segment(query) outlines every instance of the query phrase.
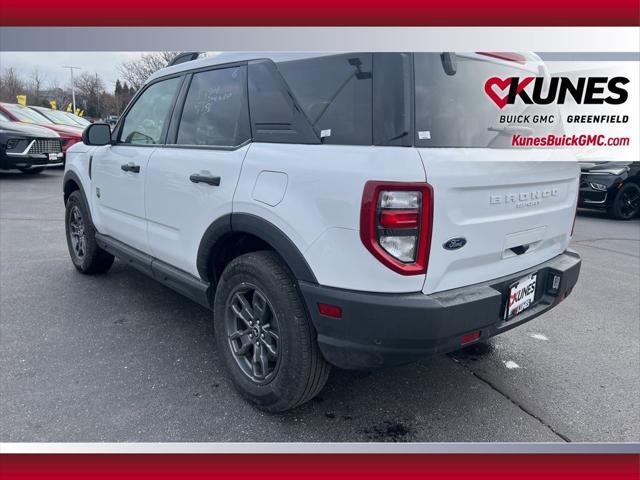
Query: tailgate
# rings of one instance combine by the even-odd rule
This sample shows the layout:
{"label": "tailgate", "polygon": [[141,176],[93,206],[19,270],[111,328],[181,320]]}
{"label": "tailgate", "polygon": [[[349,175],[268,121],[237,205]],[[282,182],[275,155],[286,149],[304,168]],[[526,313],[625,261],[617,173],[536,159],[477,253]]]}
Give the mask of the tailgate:
{"label": "tailgate", "polygon": [[[425,169],[427,180],[434,190],[434,217],[430,257],[423,292],[428,294],[483,282],[524,270],[548,260],[561,253],[568,247],[576,208],[579,168],[573,153],[566,150],[528,150],[469,148],[423,148],[419,150]],[[443,245],[453,238],[464,238],[467,242],[460,248],[448,250]]]}

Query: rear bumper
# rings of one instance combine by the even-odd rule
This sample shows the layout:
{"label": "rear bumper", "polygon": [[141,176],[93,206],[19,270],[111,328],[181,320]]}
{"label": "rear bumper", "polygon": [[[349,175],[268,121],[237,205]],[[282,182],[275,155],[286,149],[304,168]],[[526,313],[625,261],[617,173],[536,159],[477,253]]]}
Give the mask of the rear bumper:
{"label": "rear bumper", "polygon": [[[300,287],[318,334],[318,341],[322,352],[327,361],[341,368],[366,369],[404,364],[436,354],[444,353],[461,348],[462,335],[480,331],[479,342],[529,321],[560,303],[572,290],[578,279],[581,261],[577,252],[568,251],[546,262],[524,271],[488,282],[429,295],[420,293],[390,294],[360,292],[331,288],[300,281]],[[532,272],[538,272],[538,282],[534,304],[523,313],[505,323],[503,315],[509,289],[513,282]],[[338,319],[320,315],[317,303],[325,303],[342,307],[342,318]],[[561,276],[560,284],[555,292],[551,290],[552,274]]]}

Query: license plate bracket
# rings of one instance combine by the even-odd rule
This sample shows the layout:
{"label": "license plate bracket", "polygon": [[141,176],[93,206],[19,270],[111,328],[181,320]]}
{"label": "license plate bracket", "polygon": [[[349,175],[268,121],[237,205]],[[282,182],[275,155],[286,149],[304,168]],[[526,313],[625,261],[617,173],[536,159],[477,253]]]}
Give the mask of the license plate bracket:
{"label": "license plate bracket", "polygon": [[531,307],[535,299],[537,284],[538,272],[534,272],[521,278],[509,286],[508,295],[505,307],[504,318],[505,321],[513,319],[513,318]]}

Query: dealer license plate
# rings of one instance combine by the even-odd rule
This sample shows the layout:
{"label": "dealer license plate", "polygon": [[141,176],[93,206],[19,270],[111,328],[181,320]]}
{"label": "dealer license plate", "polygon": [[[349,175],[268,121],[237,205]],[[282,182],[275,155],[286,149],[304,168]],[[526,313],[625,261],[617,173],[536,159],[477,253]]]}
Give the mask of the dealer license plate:
{"label": "dealer license plate", "polygon": [[509,296],[505,310],[505,320],[508,320],[528,309],[533,304],[535,296],[537,277],[537,273],[533,273],[519,280],[510,286]]}

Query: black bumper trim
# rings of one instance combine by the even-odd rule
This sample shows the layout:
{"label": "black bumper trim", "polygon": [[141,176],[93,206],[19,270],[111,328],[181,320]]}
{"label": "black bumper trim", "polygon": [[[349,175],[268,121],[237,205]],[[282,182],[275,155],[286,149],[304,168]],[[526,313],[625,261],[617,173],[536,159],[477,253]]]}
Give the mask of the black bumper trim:
{"label": "black bumper trim", "polygon": [[[341,368],[366,369],[404,364],[436,354],[444,353],[461,348],[461,335],[481,330],[481,341],[529,321],[558,304],[571,292],[578,279],[581,261],[577,252],[568,250],[562,254],[546,262],[521,272],[483,283],[428,295],[420,293],[390,294],[363,292],[332,288],[306,282],[298,282],[317,332],[320,348],[327,361]],[[504,307],[507,299],[509,286],[515,281],[531,272],[539,273],[534,304],[523,313],[508,321],[503,320]],[[323,317],[318,311],[317,303],[326,303],[342,307],[342,319]],[[551,294],[548,288],[551,273],[561,274],[561,281],[556,295]]]}

